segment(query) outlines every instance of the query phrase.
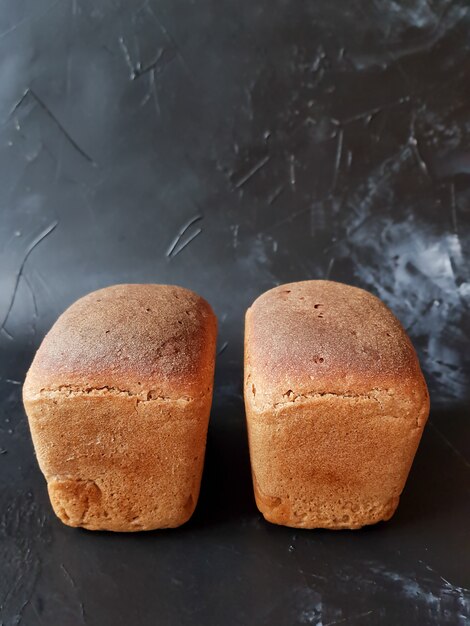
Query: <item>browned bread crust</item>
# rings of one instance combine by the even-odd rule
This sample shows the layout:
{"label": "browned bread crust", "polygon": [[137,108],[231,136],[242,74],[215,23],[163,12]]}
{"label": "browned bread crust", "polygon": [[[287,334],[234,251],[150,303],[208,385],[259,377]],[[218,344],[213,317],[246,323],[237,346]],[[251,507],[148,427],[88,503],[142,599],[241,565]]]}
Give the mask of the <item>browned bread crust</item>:
{"label": "browned bread crust", "polygon": [[44,339],[35,357],[25,384],[25,393],[28,398],[43,390],[58,389],[62,387],[83,389],[90,388],[114,388],[140,394],[142,385],[157,395],[178,398],[182,395],[192,396],[207,392],[208,370],[212,371],[213,363],[215,317],[209,304],[194,292],[177,286],[146,284],[124,284],[113,286],[93,292],[78,300],[62,314]]}
{"label": "browned bread crust", "polygon": [[23,390],[23,398],[39,463],[48,483],[48,488],[54,510],[64,523],[91,529],[136,530],[178,526],[191,516],[198,498],[212,394],[217,323],[211,308],[199,295],[181,287],[161,285],[116,285],[92,293],[79,300],[61,315],[42,343],[27,375]]}
{"label": "browned bread crust", "polygon": [[329,281],[306,281],[279,286],[261,295],[247,312],[245,339],[245,399],[255,493],[258,506],[267,519],[276,523],[300,527],[354,528],[391,517],[396,508],[429,412],[429,397],[416,354],[408,337],[399,322],[381,301],[364,290]]}

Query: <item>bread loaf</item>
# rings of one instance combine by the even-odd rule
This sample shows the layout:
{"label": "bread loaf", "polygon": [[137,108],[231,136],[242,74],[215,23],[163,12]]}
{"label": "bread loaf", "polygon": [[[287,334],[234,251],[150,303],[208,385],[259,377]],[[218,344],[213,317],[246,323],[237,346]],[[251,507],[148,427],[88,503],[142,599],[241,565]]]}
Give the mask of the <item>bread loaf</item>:
{"label": "bread loaf", "polygon": [[23,396],[39,465],[46,479],[51,502],[57,516],[66,524],[95,530],[132,531],[179,526],[192,515],[198,499],[212,395],[216,333],[216,319],[208,303],[192,291],[175,286],[134,284],[110,286],[83,297],[63,313],[42,342],[26,377]]}
{"label": "bread loaf", "polygon": [[329,281],[306,281],[279,286],[261,295],[247,311],[245,341],[245,398],[254,490],[258,507],[268,521],[293,527],[316,528],[356,528],[390,518],[396,509],[429,412],[429,396],[415,351],[400,323],[379,299],[361,289]]}

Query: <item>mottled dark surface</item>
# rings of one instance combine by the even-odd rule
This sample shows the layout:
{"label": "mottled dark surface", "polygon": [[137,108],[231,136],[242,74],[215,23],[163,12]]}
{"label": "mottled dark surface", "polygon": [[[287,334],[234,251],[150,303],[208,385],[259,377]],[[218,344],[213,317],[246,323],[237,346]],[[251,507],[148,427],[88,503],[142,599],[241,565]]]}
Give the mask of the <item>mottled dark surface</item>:
{"label": "mottled dark surface", "polygon": [[[469,347],[470,261],[470,10],[467,0],[317,2],[202,0],[2,0],[0,14],[0,624],[30,626],[208,625],[465,624],[470,616],[470,496]],[[174,282],[197,290],[213,304],[220,321],[217,383],[201,499],[194,520],[179,530],[128,536],[89,533],[64,527],[53,516],[33,452],[20,397],[23,377],[39,342],[58,314],[78,296],[112,282]],[[384,299],[406,326],[419,352],[432,395],[433,411],[397,514],[389,523],[356,532],[296,532],[264,523],[256,511],[251,490],[241,391],[243,311],[260,292],[281,282],[328,277],[365,287]]]}

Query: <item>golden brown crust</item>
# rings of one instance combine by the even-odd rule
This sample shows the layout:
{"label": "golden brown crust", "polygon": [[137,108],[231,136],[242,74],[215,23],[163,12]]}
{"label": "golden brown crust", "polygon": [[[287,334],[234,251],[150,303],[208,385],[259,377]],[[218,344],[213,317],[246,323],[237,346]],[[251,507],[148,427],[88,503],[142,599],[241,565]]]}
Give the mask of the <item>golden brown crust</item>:
{"label": "golden brown crust", "polygon": [[356,528],[390,518],[396,508],[429,412],[429,397],[414,349],[400,324],[383,304],[367,292],[341,284],[324,281],[308,281],[279,287],[261,296],[247,312],[245,342],[245,399],[254,489],[258,507],[268,521],[289,526],[308,528]]}
{"label": "golden brown crust", "polygon": [[247,312],[245,341],[249,347],[247,363],[256,392],[256,402],[263,406],[286,400],[288,394],[333,393],[345,394],[352,392],[356,394],[367,393],[373,388],[390,389],[398,380],[401,387],[409,384],[410,391],[419,395],[423,392],[423,381],[415,351],[400,323],[379,299],[362,289],[329,281],[303,281],[279,286],[261,295]]}
{"label": "golden brown crust", "polygon": [[119,285],[90,294],[73,305],[59,318],[40,347],[25,381],[24,400],[39,465],[46,478],[51,502],[58,517],[66,524],[96,530],[131,531],[178,526],[189,519],[197,503],[203,464],[207,429],[212,396],[216,333],[216,320],[209,305],[193,292],[177,287],[158,285]]}
{"label": "golden brown crust", "polygon": [[91,293],[78,300],[61,315],[41,344],[28,374],[24,390],[24,398],[30,398],[43,391],[71,385],[79,388],[115,388],[135,393],[152,390],[156,395],[176,397],[200,393],[211,367],[215,347],[216,319],[209,304],[194,292],[177,286],[132,284],[111,286]]}

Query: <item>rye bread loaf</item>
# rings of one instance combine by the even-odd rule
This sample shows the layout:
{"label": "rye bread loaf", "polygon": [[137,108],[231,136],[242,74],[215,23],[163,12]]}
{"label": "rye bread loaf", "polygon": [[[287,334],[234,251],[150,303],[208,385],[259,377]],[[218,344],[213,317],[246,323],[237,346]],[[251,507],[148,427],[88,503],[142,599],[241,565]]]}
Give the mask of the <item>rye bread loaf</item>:
{"label": "rye bread loaf", "polygon": [[195,293],[177,286],[128,284],[105,288],[81,298],[61,315],[41,344],[27,375],[23,391],[24,403],[40,468],[45,476],[52,505],[57,516],[66,524],[95,530],[132,531],[179,526],[192,515],[198,499],[212,396],[217,321],[208,303]]}
{"label": "rye bread loaf", "polygon": [[247,311],[245,341],[245,399],[254,489],[258,507],[268,521],[293,527],[316,528],[356,528],[390,518],[395,511],[412,463],[429,411],[429,396],[415,351],[401,324],[380,300],[364,290],[331,281],[306,281],[279,286],[261,295]]}

